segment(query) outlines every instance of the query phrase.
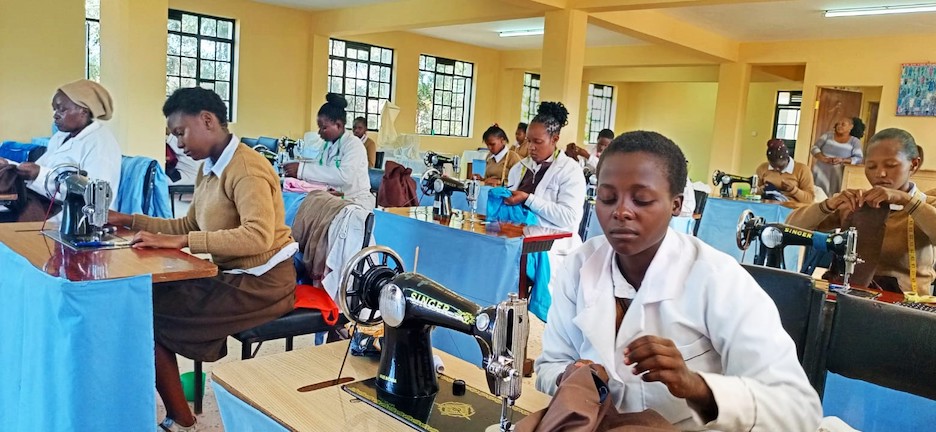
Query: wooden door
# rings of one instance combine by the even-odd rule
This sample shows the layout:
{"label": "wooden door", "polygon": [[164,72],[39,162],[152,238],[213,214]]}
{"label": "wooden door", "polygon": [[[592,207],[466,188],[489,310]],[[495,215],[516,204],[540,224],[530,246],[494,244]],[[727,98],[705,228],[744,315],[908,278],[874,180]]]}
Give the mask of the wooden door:
{"label": "wooden door", "polygon": [[873,136],[876,132],[876,124],[878,117],[879,108],[880,102],[869,102],[869,115],[868,122],[866,126],[866,132],[864,142],[867,143],[871,136]]}
{"label": "wooden door", "polygon": [[824,133],[832,130],[836,121],[842,118],[852,118],[860,116],[863,96],[861,92],[850,91],[820,87],[818,93],[818,100],[819,102],[816,113],[812,138],[809,145],[811,145]]}

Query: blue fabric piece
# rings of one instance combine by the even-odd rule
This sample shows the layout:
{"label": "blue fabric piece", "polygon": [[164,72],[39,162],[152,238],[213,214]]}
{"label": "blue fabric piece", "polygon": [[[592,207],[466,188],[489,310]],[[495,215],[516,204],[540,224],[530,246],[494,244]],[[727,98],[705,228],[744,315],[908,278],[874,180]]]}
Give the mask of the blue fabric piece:
{"label": "blue fabric piece", "polygon": [[[288,430],[271,418],[232,394],[216,382],[211,382],[224,428],[228,432],[249,432],[260,431],[273,432],[286,431]],[[325,407],[310,407],[310,409],[328,409]]]}
{"label": "blue fabric piece", "polygon": [[[746,209],[750,209],[757,217],[764,217],[767,223],[783,223],[792,210],[777,204],[723,199],[716,197],[708,197],[699,225],[698,238],[716,249],[733,257],[738,261],[744,256],[744,263],[753,263],[753,259],[757,251],[756,245],[752,245],[746,253],[738,248],[736,240],[736,235],[738,220],[741,214]],[[784,254],[785,268],[794,272],[798,270],[800,247],[785,247]]]}
{"label": "blue fabric piece", "polygon": [[0,369],[0,415],[4,431],[153,430],[155,422],[155,379],[152,298],[152,281],[149,275],[120,279],[85,282],[73,282],[48,275],[6,246],[0,243],[0,290],[3,294],[4,313],[0,314],[0,333],[2,365]]}
{"label": "blue fabric piece", "polygon": [[[467,212],[471,210],[465,194],[460,192],[456,192],[451,196],[452,208]],[[482,186],[480,190],[477,205],[477,214],[482,215],[486,215],[489,190],[493,189],[489,186]],[[420,180],[418,177],[413,177],[417,185],[417,195],[419,199],[419,205],[429,207],[433,206],[434,196],[423,194],[419,188]]]}
{"label": "blue fabric piece", "polygon": [[503,221],[520,224],[529,225],[537,225],[539,221],[538,217],[533,213],[524,205],[508,205],[504,204],[504,200],[512,195],[511,191],[503,186],[489,189],[488,194],[486,220],[490,222]]}
{"label": "blue fabric piece", "polygon": [[[117,198],[117,208],[119,212],[130,214],[144,214],[155,217],[164,218],[171,218],[172,216],[168,191],[168,178],[160,165],[153,159],[145,157],[135,157],[123,156],[121,166],[121,181]],[[149,193],[145,193],[147,174],[150,167],[154,167],[152,182]]]}
{"label": "blue fabric piece", "polygon": [[285,216],[285,224],[291,227],[295,219],[297,213],[304,199],[307,195],[307,193],[283,191],[282,194],[284,202]]}
{"label": "blue fabric piece", "polygon": [[[519,266],[523,239],[517,238],[510,239],[465,231],[381,211],[375,211],[375,221],[374,236],[378,243],[391,248],[399,254],[407,271],[411,271],[413,267],[415,248],[419,246],[418,272],[440,283],[457,294],[483,306],[493,305],[506,299],[508,293],[516,292],[519,284]],[[437,327],[432,333],[433,346],[481,367],[481,352],[474,337]],[[463,253],[469,249],[472,253]]]}
{"label": "blue fabric piece", "polygon": [[547,251],[527,254],[527,277],[534,281],[530,291],[530,297],[527,309],[543,322],[547,322],[548,311],[551,304],[551,294],[548,287],[551,275],[551,270]]}
{"label": "blue fabric piece", "polygon": [[472,175],[477,175],[484,179],[486,172],[486,159],[472,159]]}
{"label": "blue fabric piece", "polygon": [[31,144],[44,147],[48,147],[51,137],[36,137],[32,139]]}
{"label": "blue fabric piece", "polygon": [[2,157],[19,163],[26,162],[28,158],[30,151],[40,146],[36,144],[26,143],[21,143],[13,141],[7,141],[0,144],[0,157]]}
{"label": "blue fabric piece", "polygon": [[936,401],[858,380],[848,378],[831,372],[827,375],[822,403],[824,416],[837,416],[855,429],[867,432],[914,431],[931,430],[936,422]]}

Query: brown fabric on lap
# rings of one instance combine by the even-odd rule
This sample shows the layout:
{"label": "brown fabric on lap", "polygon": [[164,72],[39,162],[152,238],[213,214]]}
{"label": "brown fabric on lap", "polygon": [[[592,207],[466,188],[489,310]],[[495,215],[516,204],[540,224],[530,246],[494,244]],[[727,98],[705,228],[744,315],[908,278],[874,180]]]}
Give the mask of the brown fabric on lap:
{"label": "brown fabric on lap", "polygon": [[312,280],[313,285],[318,285],[324,277],[328,252],[328,233],[331,223],[342,209],[352,203],[336,197],[325,191],[314,191],[309,193],[300,206],[295,217],[292,227],[292,236],[297,241],[302,252],[302,262],[306,273]]}
{"label": "brown fabric on lap", "polygon": [[153,294],[154,333],[156,342],[187,358],[207,362],[215,361],[227,355],[226,340],[228,336],[278,318],[294,309],[296,277],[292,259],[287,259],[259,277],[243,274],[237,275],[222,273],[212,278],[154,284]]}

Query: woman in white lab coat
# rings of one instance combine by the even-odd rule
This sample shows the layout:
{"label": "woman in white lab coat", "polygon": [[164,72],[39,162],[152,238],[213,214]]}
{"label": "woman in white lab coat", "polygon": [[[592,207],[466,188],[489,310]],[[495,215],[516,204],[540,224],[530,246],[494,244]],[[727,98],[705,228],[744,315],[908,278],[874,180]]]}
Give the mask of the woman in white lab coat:
{"label": "woman in white lab coat", "polygon": [[582,242],[577,232],[583,215],[586,187],[582,169],[576,161],[570,158],[557,148],[561,128],[567,124],[568,111],[561,103],[551,102],[542,102],[539,107],[537,114],[529,124],[526,137],[530,154],[510,169],[507,183],[513,194],[503,202],[509,205],[525,205],[538,217],[542,226],[573,233],[572,237],[556,241],[551,249],[550,258],[551,267],[557,267],[558,261],[554,256],[565,256]]}
{"label": "woman in white lab coat", "polygon": [[330,92],[326,97],[327,102],[318,110],[317,121],[320,136],[325,142],[318,157],[311,161],[285,163],[284,169],[287,176],[313,182],[323,183],[344,194],[344,198],[369,210],[373,210],[376,204],[376,199],[370,192],[370,184],[367,154],[364,144],[351,131],[346,129],[347,114],[345,110],[347,103],[343,96]]}
{"label": "woman in white lab coat", "polygon": [[536,361],[537,389],[554,394],[558,379],[570,364],[602,363],[609,373],[612,397],[621,413],[654,409],[682,430],[714,429],[729,431],[816,431],[821,417],[820,402],[797,360],[794,343],[783,330],[776,307],[754,280],[730,257],[692,237],[668,229],[669,218],[679,213],[686,174],[685,156],[673,142],[657,133],[640,131],[620,135],[602,155],[598,169],[597,215],[605,235],[591,239],[568,258],[553,297],[543,340],[543,355]]}

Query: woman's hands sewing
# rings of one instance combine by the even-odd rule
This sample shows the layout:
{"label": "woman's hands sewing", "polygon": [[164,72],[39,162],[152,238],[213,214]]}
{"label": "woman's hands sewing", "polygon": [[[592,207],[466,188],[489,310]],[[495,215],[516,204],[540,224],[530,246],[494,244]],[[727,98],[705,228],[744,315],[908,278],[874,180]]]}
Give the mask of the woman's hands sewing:
{"label": "woman's hands sewing", "polygon": [[517,205],[522,204],[528,199],[529,195],[527,192],[519,191],[511,191],[512,195],[504,200],[504,203],[508,205]]}
{"label": "woman's hands sewing", "polygon": [[20,177],[27,180],[34,180],[38,177],[40,170],[40,166],[32,162],[24,162],[17,165],[17,170]]}
{"label": "woman's hands sewing", "polygon": [[130,243],[133,248],[153,248],[180,249],[188,247],[188,235],[167,235],[159,233],[152,233],[145,231],[139,231],[134,236]]}
{"label": "woman's hands sewing", "polygon": [[714,420],[717,416],[718,412],[713,393],[703,378],[697,373],[689,370],[683,359],[682,355],[676,347],[672,340],[655,336],[649,335],[635,339],[624,349],[624,361],[626,365],[634,365],[633,374],[638,375],[643,374],[641,379],[646,382],[662,382],[673,396],[684,399],[708,421]]}
{"label": "woman's hands sewing", "polygon": [[283,164],[283,170],[286,177],[298,178],[299,162],[292,162]]}
{"label": "woman's hands sewing", "polygon": [[840,210],[844,213],[851,213],[866,204],[873,208],[878,208],[883,204],[907,205],[912,197],[907,193],[896,189],[892,189],[879,186],[876,186],[868,190],[848,189],[834,195],[826,200],[826,205],[831,211]]}
{"label": "woman's hands sewing", "polygon": [[120,227],[131,227],[133,219],[132,215],[126,214],[111,210],[108,210],[108,218],[107,222],[108,224]]}

